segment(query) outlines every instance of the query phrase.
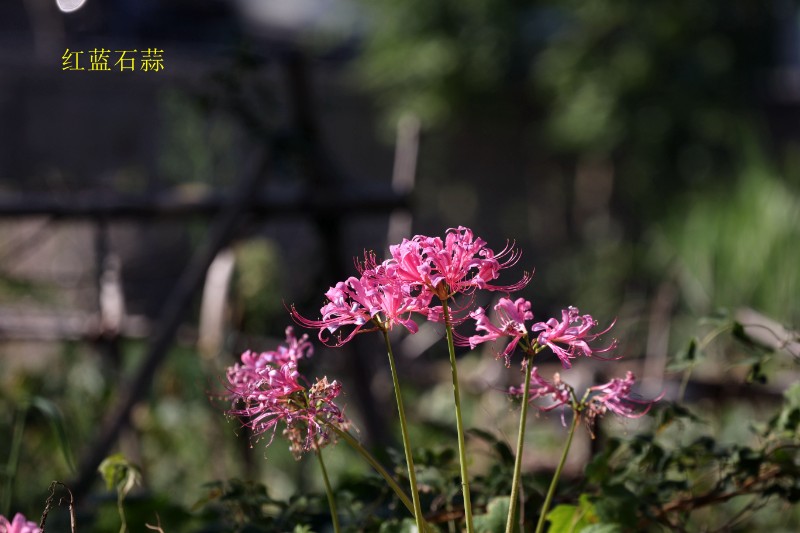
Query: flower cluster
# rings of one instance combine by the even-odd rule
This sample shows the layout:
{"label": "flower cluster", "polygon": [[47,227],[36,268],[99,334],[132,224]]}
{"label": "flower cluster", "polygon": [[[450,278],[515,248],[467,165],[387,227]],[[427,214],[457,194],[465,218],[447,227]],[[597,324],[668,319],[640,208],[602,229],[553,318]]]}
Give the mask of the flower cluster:
{"label": "flower cluster", "polygon": [[42,531],[36,523],[28,520],[21,513],[17,513],[10,522],[5,516],[0,515],[0,533],[39,533]]}
{"label": "flower cluster", "polygon": [[[319,330],[319,339],[326,344],[343,345],[360,332],[377,329],[390,329],[397,323],[413,334],[418,328],[412,317],[415,312],[432,320],[441,320],[441,306],[432,305],[434,297],[444,301],[458,294],[469,294],[478,289],[497,291],[510,291],[522,288],[530,279],[527,274],[517,283],[505,286],[491,284],[499,275],[500,271],[514,265],[521,255],[509,244],[499,254],[488,248],[482,239],[474,237],[472,231],[464,227],[447,229],[445,239],[418,235],[390,247],[390,257],[379,263],[373,254],[368,254],[363,263],[359,265],[360,277],[353,276],[326,291],[326,302],[322,307],[320,320],[307,319],[292,308],[292,316],[301,325]],[[338,332],[332,340],[329,335]]]}
{"label": "flower cluster", "polygon": [[606,384],[595,386],[589,389],[593,393],[585,403],[586,407],[587,421],[591,427],[595,419],[610,411],[618,415],[630,418],[637,418],[646,414],[655,402],[662,398],[663,393],[653,400],[644,400],[636,398],[632,393],[632,388],[635,382],[635,377],[632,372],[628,371],[624,379],[616,378]]}
{"label": "flower cluster", "polygon": [[608,347],[594,350],[588,344],[610,330],[614,323],[600,333],[588,333],[597,323],[590,314],[580,315],[578,309],[570,306],[569,308],[562,310],[562,318],[561,322],[552,317],[547,322],[535,324],[532,328],[533,332],[541,331],[537,338],[537,343],[542,346],[547,346],[557,355],[565,368],[571,368],[570,360],[580,355],[591,357],[596,354],[610,351],[616,347],[616,341],[612,341]]}
{"label": "flower cluster", "polygon": [[235,364],[227,370],[228,388],[228,397],[233,406],[226,412],[231,416],[239,417],[257,438],[269,433],[271,444],[279,423],[285,423],[284,434],[290,442],[290,449],[297,459],[305,451],[318,449],[334,440],[334,428],[344,430],[349,426],[349,422],[334,401],[341,391],[341,386],[337,381],[329,382],[325,376],[308,387],[297,369],[297,360],[309,357],[313,350],[305,334],[298,339],[294,335],[292,327],[286,329],[286,344],[273,351],[258,353],[248,351],[242,354],[240,363]]}
{"label": "flower cluster", "polygon": [[[539,375],[537,367],[532,367],[530,371],[531,379],[529,402],[541,398],[549,398],[552,403],[539,407],[543,411],[549,411],[564,405],[570,405],[573,397],[572,389],[565,383],[561,380],[559,372],[554,375],[552,384]],[[524,393],[524,385],[519,387],[509,387],[509,394],[512,396],[522,396]]]}
{"label": "flower cluster", "polygon": [[[581,355],[591,357],[611,350],[616,347],[616,340],[604,348],[591,348],[588,344],[610,330],[613,325],[598,333],[589,333],[598,324],[590,314],[581,315],[576,307],[570,307],[562,311],[562,321],[552,318],[544,322],[533,323],[528,329],[525,322],[533,322],[531,303],[523,298],[512,300],[508,298],[501,298],[494,308],[500,323],[499,327],[493,324],[482,307],[470,313],[470,317],[475,320],[475,330],[484,334],[477,334],[466,338],[461,336],[459,344],[468,345],[473,349],[483,343],[505,338],[511,339],[500,354],[505,357],[506,363],[509,367],[510,357],[522,340],[524,350],[530,353],[536,352],[538,348],[548,347],[559,359],[565,368],[571,368],[571,360]],[[539,332],[537,336],[532,335]]]}
{"label": "flower cluster", "polygon": [[[643,400],[636,397],[632,391],[635,380],[634,374],[628,370],[624,379],[615,378],[606,384],[590,387],[579,401],[572,387],[561,380],[560,374],[556,373],[552,382],[547,381],[538,374],[537,368],[533,367],[530,371],[531,375],[531,382],[529,390],[529,402],[545,397],[551,401],[545,405],[537,405],[541,411],[549,411],[561,406],[571,407],[580,413],[585,414],[587,426],[591,430],[597,419],[610,411],[620,416],[631,418],[638,418],[646,414],[655,402],[662,398],[663,394],[652,400]],[[519,387],[509,387],[510,396],[522,397],[524,393],[524,385]]]}

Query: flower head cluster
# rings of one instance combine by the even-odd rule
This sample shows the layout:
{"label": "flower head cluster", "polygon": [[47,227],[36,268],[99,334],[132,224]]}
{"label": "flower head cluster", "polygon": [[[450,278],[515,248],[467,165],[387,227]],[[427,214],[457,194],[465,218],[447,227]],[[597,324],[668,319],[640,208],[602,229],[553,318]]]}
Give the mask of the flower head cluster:
{"label": "flower head cluster", "polygon": [[27,520],[25,516],[18,512],[10,522],[5,516],[0,515],[0,533],[40,533],[41,531],[38,525],[34,522]]}
{"label": "flower head cluster", "polygon": [[638,418],[646,414],[655,402],[662,398],[663,394],[652,400],[643,400],[635,397],[631,391],[635,381],[634,373],[627,371],[625,378],[616,378],[608,383],[592,387],[588,389],[594,393],[585,403],[588,423],[592,426],[595,419],[610,411],[620,416],[631,418]]}
{"label": "flower head cluster", "polygon": [[[353,276],[326,291],[326,301],[320,311],[322,317],[318,320],[305,318],[292,308],[292,316],[300,324],[306,327],[319,329],[319,338],[325,344],[343,345],[360,332],[375,329],[391,329],[396,323],[415,334],[419,328],[412,318],[413,313],[425,315],[429,320],[440,320],[442,307],[431,306],[434,296],[444,300],[460,293],[471,293],[478,289],[511,291],[522,287],[530,280],[527,275],[516,284],[504,286],[490,284],[499,276],[500,270],[510,267],[518,261],[520,254],[511,246],[507,246],[497,255],[482,239],[474,237],[472,231],[464,227],[448,230],[444,239],[419,235],[390,247],[391,257],[379,263],[372,253],[359,266],[360,277]],[[331,341],[330,334],[338,333]]]}
{"label": "flower head cluster", "polygon": [[[571,387],[562,381],[558,372],[554,375],[552,384],[539,375],[537,367],[530,368],[531,380],[529,402],[541,398],[548,398],[552,401],[547,405],[538,407],[543,411],[549,411],[563,405],[570,405],[572,398],[572,391]],[[522,396],[524,393],[524,385],[509,388],[509,394],[512,396]]]}
{"label": "flower head cluster", "polygon": [[440,238],[417,235],[410,240],[404,239],[401,244],[390,247],[391,257],[390,270],[394,272],[398,279],[432,293],[443,299],[461,293],[468,293],[480,289],[509,292],[518,290],[526,285],[529,280],[527,275],[517,283],[505,286],[492,285],[491,282],[499,277],[500,270],[513,266],[520,259],[520,254],[512,245],[508,245],[498,253],[489,248],[484,240],[474,236],[472,230],[463,226],[447,229],[444,241]]}
{"label": "flower head cluster", "polygon": [[[548,347],[559,359],[565,368],[571,368],[571,360],[580,355],[588,357],[611,350],[617,346],[615,341],[605,348],[591,348],[589,344],[610,329],[613,325],[598,333],[589,333],[598,324],[590,314],[580,315],[577,308],[571,307],[562,311],[562,320],[550,319],[545,322],[534,323],[528,328],[525,323],[534,320],[530,302],[522,298],[515,299],[501,298],[494,308],[499,322],[499,326],[492,323],[484,309],[480,308],[470,313],[470,317],[475,320],[475,330],[484,333],[460,338],[460,344],[469,346],[473,349],[480,344],[506,338],[510,339],[504,350],[498,355],[504,355],[508,367],[510,357],[522,339],[530,341],[525,345],[529,352],[535,352],[538,347]],[[537,345],[532,347],[531,336],[540,331],[535,340]]]}
{"label": "flower head cluster", "polygon": [[350,424],[334,401],[341,391],[341,386],[337,381],[329,382],[325,376],[308,387],[297,369],[297,360],[311,355],[312,348],[305,335],[298,339],[294,336],[292,328],[287,328],[286,344],[271,352],[256,353],[248,351],[241,355],[241,362],[227,369],[228,397],[232,405],[227,412],[230,416],[239,417],[257,438],[269,434],[271,444],[279,423],[285,424],[284,434],[290,442],[290,449],[298,459],[302,452],[319,449],[333,440],[333,428],[346,429]]}
{"label": "flower head cluster", "polygon": [[534,320],[530,302],[522,298],[514,300],[507,298],[501,298],[494,308],[500,323],[499,327],[492,323],[483,308],[479,308],[470,313],[470,317],[475,320],[475,330],[484,334],[476,334],[466,339],[466,343],[460,341],[460,344],[468,344],[472,350],[480,344],[507,337],[511,339],[501,353],[505,358],[508,367],[511,356],[521,339],[528,336],[528,331],[524,322]]}
{"label": "flower head cluster", "polygon": [[[549,398],[550,402],[543,406],[538,406],[541,411],[549,411],[561,406],[571,406],[579,413],[585,413],[587,425],[591,429],[597,420],[609,411],[627,418],[638,418],[646,414],[655,402],[659,400],[661,396],[648,401],[636,397],[632,391],[635,380],[635,376],[629,370],[624,378],[616,378],[605,384],[589,388],[581,401],[578,401],[571,386],[562,381],[558,372],[554,375],[552,383],[547,381],[538,374],[537,367],[530,369],[531,379],[529,402],[542,398]],[[508,389],[511,396],[524,396],[524,385]]]}
{"label": "flower head cluster", "polygon": [[613,325],[598,333],[590,333],[590,330],[598,324],[590,314],[580,315],[578,309],[570,306],[569,308],[562,310],[562,321],[551,318],[547,321],[538,323],[532,326],[532,332],[540,332],[537,338],[538,345],[549,347],[558,357],[565,368],[571,368],[571,360],[581,355],[591,357],[599,353],[608,352],[616,347],[616,340],[608,346],[600,349],[592,349],[588,343],[593,341],[608,331]]}

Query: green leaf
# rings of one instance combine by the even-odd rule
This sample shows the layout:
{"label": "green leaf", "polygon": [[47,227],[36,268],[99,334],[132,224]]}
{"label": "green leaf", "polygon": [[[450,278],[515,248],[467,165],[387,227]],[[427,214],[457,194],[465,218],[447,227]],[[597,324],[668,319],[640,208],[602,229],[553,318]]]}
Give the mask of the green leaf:
{"label": "green leaf", "polygon": [[594,508],[600,521],[607,524],[618,524],[626,526],[630,528],[635,528],[636,524],[636,515],[635,511],[639,504],[640,498],[621,484],[614,484],[603,487],[602,496],[594,500]]}
{"label": "green leaf", "polygon": [[790,406],[796,407],[800,407],[800,382],[796,382],[789,386],[783,393],[785,398],[786,403]]}
{"label": "green leaf", "polygon": [[488,504],[486,514],[474,516],[474,527],[478,533],[504,533],[509,510],[510,500],[508,496],[494,497]]}
{"label": "green leaf", "polygon": [[598,518],[593,505],[586,494],[581,494],[579,506],[571,505],[557,505],[546,517],[551,523],[547,533],[577,533],[598,522]]}
{"label": "green leaf", "polygon": [[763,361],[758,361],[752,365],[749,371],[746,379],[747,383],[751,383],[766,384],[768,380],[766,373],[763,370]]}
{"label": "green leaf", "polygon": [[122,454],[115,454],[104,459],[98,468],[106,484],[108,490],[116,490],[120,497],[124,498],[133,487],[141,481],[141,475],[138,467],[129,462]]}
{"label": "green leaf", "polygon": [[73,472],[76,470],[71,448],[66,432],[64,419],[58,407],[51,401],[41,397],[36,396],[30,399],[30,405],[38,410],[48,420],[55,435],[68,468]]}
{"label": "green leaf", "polygon": [[662,402],[654,408],[657,426],[660,431],[674,422],[679,421],[702,422],[702,419],[693,413],[683,405],[667,402]]}
{"label": "green leaf", "polygon": [[617,524],[593,524],[580,530],[580,533],[622,533],[622,528]]}
{"label": "green leaf", "polygon": [[698,349],[699,342],[697,338],[693,336],[690,340],[688,345],[674,356],[674,360],[668,365],[668,370],[673,371],[683,370],[696,364],[698,357],[702,355],[702,352]]}

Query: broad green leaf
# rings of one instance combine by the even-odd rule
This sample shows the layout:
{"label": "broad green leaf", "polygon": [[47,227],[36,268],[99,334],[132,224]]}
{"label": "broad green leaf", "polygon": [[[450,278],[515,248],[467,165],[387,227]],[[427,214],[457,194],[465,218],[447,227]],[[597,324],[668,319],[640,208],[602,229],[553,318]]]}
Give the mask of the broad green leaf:
{"label": "broad green leaf", "polygon": [[597,523],[598,519],[593,504],[589,501],[588,496],[584,494],[580,498],[579,506],[571,505],[558,505],[546,516],[550,524],[548,533],[578,533],[588,526]]}
{"label": "broad green leaf", "polygon": [[120,497],[124,498],[136,484],[140,483],[141,477],[138,467],[129,462],[122,454],[115,454],[105,458],[98,468],[106,484],[108,490],[116,490]]}
{"label": "broad green leaf", "polygon": [[474,516],[474,527],[478,533],[504,533],[509,510],[510,498],[507,496],[495,497],[488,503],[486,514]]}

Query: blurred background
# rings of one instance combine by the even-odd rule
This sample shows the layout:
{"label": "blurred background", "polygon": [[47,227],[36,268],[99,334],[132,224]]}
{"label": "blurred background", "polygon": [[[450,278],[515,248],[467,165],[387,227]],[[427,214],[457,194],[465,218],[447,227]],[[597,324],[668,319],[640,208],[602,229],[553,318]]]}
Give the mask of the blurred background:
{"label": "blurred background", "polygon": [[[316,316],[326,287],[354,273],[352,259],[417,233],[442,236],[447,227],[467,225],[498,251],[511,239],[524,254],[510,281],[535,268],[533,281],[524,292],[542,321],[571,304],[614,326],[625,362],[586,367],[571,376],[577,386],[633,370],[644,380],[642,394],[688,395],[732,439],[749,438],[740,416],[758,419],[753,400],[772,402],[797,375],[800,270],[800,12],[794,0],[637,1],[207,0],[10,0],[0,3],[0,432],[10,436],[26,421],[12,484],[8,459],[2,487],[14,508],[38,517],[51,479],[67,482],[88,506],[109,497],[95,468],[106,454],[118,451],[142,467],[146,492],[187,508],[203,497],[203,483],[229,477],[256,478],[278,498],[318,486],[281,442],[255,447],[208,397],[223,390],[224,369],[245,349],[274,349],[290,321],[286,307],[293,303],[307,316]],[[347,410],[365,443],[379,451],[398,442],[388,373],[379,340],[364,337],[337,351],[320,346],[306,374],[340,379],[345,385]],[[432,446],[453,436],[451,388],[441,328],[431,327],[397,343],[419,441]],[[469,422],[511,442],[517,413],[500,391],[521,377],[493,359],[491,349],[461,356]],[[766,332],[760,342],[776,351],[769,357],[721,348],[691,374],[666,369],[707,317],[732,318]],[[535,421],[555,431],[530,433],[541,450],[525,468],[553,468],[561,424],[554,415]],[[363,471],[344,450],[330,456],[335,478]],[[578,476],[595,442],[584,437],[567,470]],[[109,71],[91,71],[91,50],[109,50]],[[163,69],[141,69],[146,49],[162,50]],[[119,70],[121,50],[136,60],[134,72]],[[0,440],[0,463],[13,454],[11,437]],[[70,52],[78,52],[82,70],[65,70]]]}

